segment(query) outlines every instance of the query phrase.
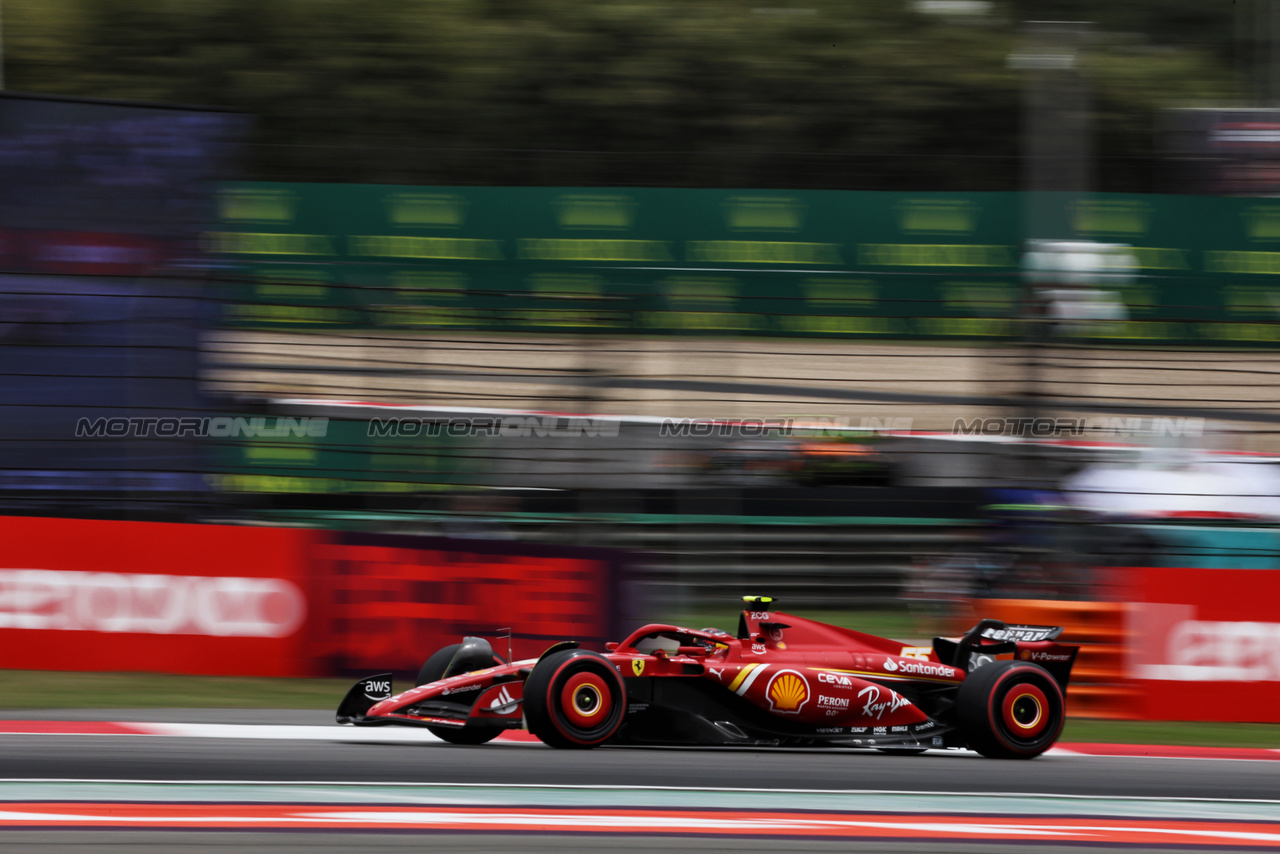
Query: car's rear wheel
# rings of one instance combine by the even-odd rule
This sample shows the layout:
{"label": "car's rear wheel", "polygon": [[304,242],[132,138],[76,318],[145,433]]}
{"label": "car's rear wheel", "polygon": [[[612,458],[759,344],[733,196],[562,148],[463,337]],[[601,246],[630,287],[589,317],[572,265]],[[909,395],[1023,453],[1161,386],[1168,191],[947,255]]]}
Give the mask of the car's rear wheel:
{"label": "car's rear wheel", "polygon": [[[449,743],[473,745],[485,743],[497,737],[503,730],[499,727],[469,724],[459,728],[427,725],[428,730],[439,738]],[[442,648],[431,655],[421,667],[415,685],[419,686],[437,681],[443,677],[447,667],[463,644],[453,644]],[[489,666],[497,666],[501,662],[495,657]]]}
{"label": "car's rear wheel", "polygon": [[982,755],[994,758],[1034,758],[1049,748],[1059,738],[1065,719],[1065,699],[1061,688],[1049,673],[1038,665],[1019,661],[997,661],[981,667],[969,674],[959,689],[956,702],[957,722],[966,742]]}
{"label": "car's rear wheel", "polygon": [[588,748],[597,746],[616,734],[626,714],[626,696],[624,684],[616,669],[603,655],[575,648],[550,655],[536,665],[526,681],[524,689],[525,714],[529,730],[545,743],[559,748]]}

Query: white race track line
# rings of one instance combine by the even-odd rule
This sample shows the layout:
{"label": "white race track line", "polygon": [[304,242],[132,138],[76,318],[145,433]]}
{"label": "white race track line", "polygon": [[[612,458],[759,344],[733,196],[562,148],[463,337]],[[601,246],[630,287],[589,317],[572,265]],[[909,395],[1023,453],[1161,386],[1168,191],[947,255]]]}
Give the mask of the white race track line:
{"label": "white race track line", "polygon": [[425,729],[394,727],[316,726],[167,723],[128,723],[129,727],[145,731],[139,734],[181,737],[235,739],[286,740],[304,740],[338,742],[383,743],[422,743],[443,741]]}
{"label": "white race track line", "polygon": [[[9,728],[0,721],[0,736],[13,735],[56,737],[79,736],[154,736],[188,738],[279,741],[303,741],[357,744],[429,744],[443,741],[424,728],[316,725],[217,724],[180,722],[85,722],[79,725],[74,722],[31,721]],[[1280,749],[1258,749],[1230,751],[1231,755],[1201,754],[1196,748],[1180,749],[1176,747],[1137,747],[1125,751],[1095,750],[1093,745],[1068,744],[1051,748],[1045,756],[1061,759],[1172,759],[1210,761],[1280,761]],[[545,746],[534,737],[522,730],[512,730],[498,737],[493,743],[505,746]],[[977,757],[971,750],[939,750],[930,753],[957,757]],[[827,751],[832,748],[800,747],[780,747],[770,749],[785,752]],[[663,749],[703,749],[698,747],[669,746]]]}

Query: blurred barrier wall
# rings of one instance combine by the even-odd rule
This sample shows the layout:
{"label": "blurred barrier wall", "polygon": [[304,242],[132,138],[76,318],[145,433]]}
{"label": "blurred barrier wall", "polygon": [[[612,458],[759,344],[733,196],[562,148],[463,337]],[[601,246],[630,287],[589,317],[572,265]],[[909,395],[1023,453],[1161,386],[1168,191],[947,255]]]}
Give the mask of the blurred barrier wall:
{"label": "blurred barrier wall", "polygon": [[622,551],[499,540],[463,539],[325,532],[318,534],[312,566],[316,578],[312,622],[319,640],[311,653],[330,672],[371,672],[381,669],[415,672],[430,653],[467,635],[485,636],[504,659],[509,653],[498,635],[511,631],[511,653],[517,658],[537,657],[553,643],[571,639],[598,650],[620,633],[628,580]]}
{"label": "blurred barrier wall", "polygon": [[1280,600],[1280,571],[1252,570],[1141,568],[1131,570],[1133,604],[1129,608],[1129,671],[1137,686],[1138,714],[1146,719],[1280,722],[1280,625],[1274,604]]}
{"label": "blurred barrier wall", "polygon": [[[1023,197],[1016,193],[910,193],[830,191],[449,187],[244,183],[221,188],[218,224],[201,237],[205,251],[234,262],[243,282],[229,287],[220,325],[240,329],[668,333],[708,335],[997,340],[1020,337],[1022,308]],[[1132,343],[1172,341],[1214,345],[1275,344],[1280,336],[1271,282],[1280,271],[1280,204],[1253,198],[1101,194],[1088,198],[1047,194],[1047,220],[1058,237],[1129,245],[1138,276],[1098,285],[1120,295],[1110,322],[1065,327],[1068,336]]]}
{"label": "blurred barrier wall", "polygon": [[992,617],[1010,622],[1064,626],[1063,641],[1082,645],[1067,693],[1070,713],[1074,716],[1158,720],[1280,723],[1280,622],[1276,621],[1274,604],[1280,597],[1280,574],[1276,570],[1162,567],[1133,567],[1110,570],[1117,590],[1124,590],[1125,602],[1090,602],[996,599],[970,601],[952,627],[961,632],[978,619]]}
{"label": "blurred barrier wall", "polygon": [[311,674],[310,648],[315,639],[308,621],[311,592],[307,553],[317,534],[301,529],[188,525],[90,520],[0,517],[0,640],[5,650],[5,668],[84,671],[141,671],[215,675],[282,676]]}
{"label": "blurred barrier wall", "polygon": [[414,673],[430,653],[469,634],[486,636],[505,657],[506,645],[495,637],[509,626],[516,656],[535,656],[556,640],[571,639],[599,647],[620,633],[618,606],[628,600],[622,552],[502,541],[356,534],[289,528],[0,517],[0,636],[8,668],[83,671],[133,671],[246,676],[306,676],[386,669]]}

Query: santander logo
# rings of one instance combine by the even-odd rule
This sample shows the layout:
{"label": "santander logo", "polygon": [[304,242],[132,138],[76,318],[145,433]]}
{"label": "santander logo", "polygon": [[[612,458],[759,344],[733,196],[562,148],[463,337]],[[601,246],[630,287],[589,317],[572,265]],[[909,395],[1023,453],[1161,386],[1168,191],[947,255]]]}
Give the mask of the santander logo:
{"label": "santander logo", "polygon": [[885,671],[892,673],[899,672],[903,675],[953,678],[957,672],[954,668],[944,665],[925,661],[911,660],[896,661],[891,658],[886,658],[883,667]]}

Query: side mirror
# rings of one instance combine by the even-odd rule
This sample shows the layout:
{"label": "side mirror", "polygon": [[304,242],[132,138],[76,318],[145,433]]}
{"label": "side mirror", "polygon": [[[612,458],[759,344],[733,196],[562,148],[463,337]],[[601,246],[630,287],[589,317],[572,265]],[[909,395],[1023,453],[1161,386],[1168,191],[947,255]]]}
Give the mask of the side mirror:
{"label": "side mirror", "polygon": [[614,651],[618,648],[619,644],[618,642],[609,642],[605,644],[606,651]]}

